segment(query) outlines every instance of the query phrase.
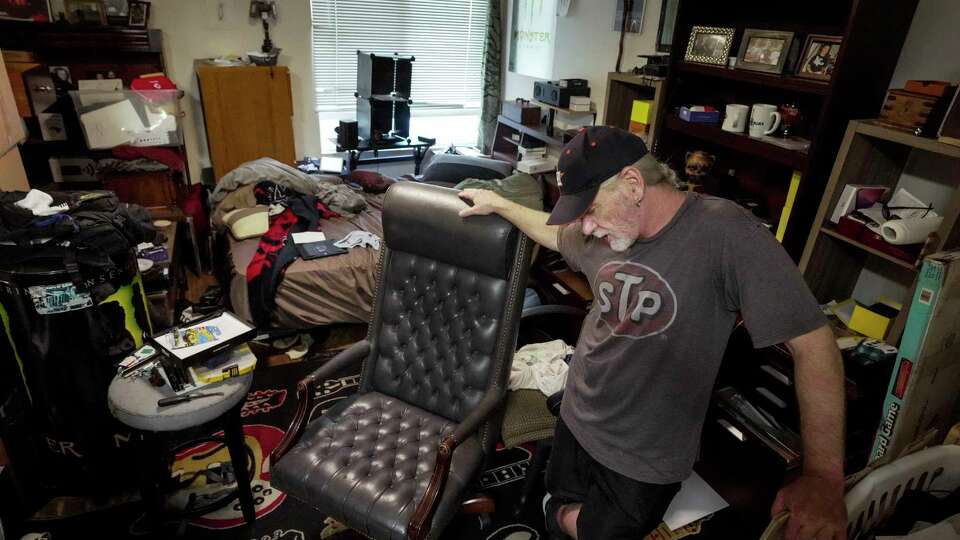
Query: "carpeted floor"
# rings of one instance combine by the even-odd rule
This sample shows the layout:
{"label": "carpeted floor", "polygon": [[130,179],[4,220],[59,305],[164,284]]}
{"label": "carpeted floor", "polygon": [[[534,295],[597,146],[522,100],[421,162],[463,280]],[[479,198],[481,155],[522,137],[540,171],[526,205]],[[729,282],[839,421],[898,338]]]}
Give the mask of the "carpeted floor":
{"label": "carpeted floor", "polygon": [[[115,505],[111,509],[84,513],[73,518],[36,520],[27,523],[27,531],[49,534],[51,540],[100,538],[113,540],[134,538],[147,540],[176,538],[211,540],[314,540],[318,539],[351,540],[362,537],[270,486],[269,454],[279,442],[297,407],[296,382],[332,356],[335,350],[311,354],[306,361],[270,366],[262,363],[255,372],[253,384],[242,410],[246,443],[254,458],[256,473],[252,483],[258,518],[251,526],[244,523],[237,502],[222,509],[188,521],[169,523],[147,534],[132,535],[142,511],[137,501]],[[477,516],[460,515],[445,532],[443,538],[471,540],[538,540],[545,537],[540,502],[544,495],[542,481],[519,516],[514,515],[533,449],[533,445],[511,449],[499,448],[480,477],[478,489],[496,499],[496,511],[490,522],[483,525]],[[169,499],[183,508],[191,498],[199,500],[231,490],[232,469],[226,449],[221,444],[206,443],[184,450],[178,455],[173,470],[183,478],[194,477],[193,483]],[[700,540],[750,537],[729,533],[740,528],[731,525],[729,514],[721,513],[672,533],[664,526],[648,535],[647,540],[673,540],[693,535]],[[326,380],[319,387],[315,415],[357,391],[360,368],[358,364]],[[58,502],[47,504],[47,513],[55,513]]]}

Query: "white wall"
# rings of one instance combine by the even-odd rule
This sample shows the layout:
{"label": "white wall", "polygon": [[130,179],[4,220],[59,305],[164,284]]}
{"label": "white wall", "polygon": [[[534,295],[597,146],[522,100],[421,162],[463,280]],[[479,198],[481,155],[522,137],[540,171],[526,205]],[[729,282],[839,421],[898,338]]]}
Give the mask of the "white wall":
{"label": "white wall", "polygon": [[[182,103],[186,109],[185,132],[191,176],[195,182],[199,181],[201,168],[210,165],[204,133],[199,127],[202,120],[197,83],[193,68],[195,59],[259,50],[263,37],[260,21],[248,18],[249,0],[153,0],[151,6],[150,27],[162,30],[168,75],[188,94]],[[313,100],[310,49],[310,19],[309,0],[278,0],[279,18],[276,24],[271,24],[271,38],[275,46],[283,49],[279,63],[289,67],[291,72],[294,116],[293,125],[297,158],[307,154],[319,154],[320,138]],[[221,5],[224,18],[219,19]]]}
{"label": "white wall", "polygon": [[908,79],[960,81],[960,58],[957,53],[960,49],[960,33],[957,28],[960,21],[960,3],[956,0],[920,0],[891,81],[891,88],[902,88]]}
{"label": "white wall", "polygon": [[[602,119],[607,73],[615,70],[620,33],[612,28],[617,0],[573,0],[567,17],[558,17],[556,31],[557,40],[554,59],[554,79],[567,78],[586,78],[591,88],[591,98],[598,106],[598,118]],[[637,54],[654,54],[659,23],[661,0],[646,0],[642,33],[626,35],[621,70],[626,71],[642,62]],[[510,30],[513,0],[505,0],[503,58],[504,86],[503,99],[508,100],[518,97],[531,98],[535,79],[508,71]]]}

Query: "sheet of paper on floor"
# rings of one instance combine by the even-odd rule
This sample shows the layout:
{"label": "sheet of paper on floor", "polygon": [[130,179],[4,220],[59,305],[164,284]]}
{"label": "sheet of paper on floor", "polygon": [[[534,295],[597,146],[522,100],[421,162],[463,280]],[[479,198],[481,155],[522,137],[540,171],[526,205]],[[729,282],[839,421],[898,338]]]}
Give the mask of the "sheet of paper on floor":
{"label": "sheet of paper on floor", "polygon": [[671,530],[677,529],[729,506],[727,502],[694,471],[691,476],[682,483],[680,490],[671,503],[664,516],[664,521]]}

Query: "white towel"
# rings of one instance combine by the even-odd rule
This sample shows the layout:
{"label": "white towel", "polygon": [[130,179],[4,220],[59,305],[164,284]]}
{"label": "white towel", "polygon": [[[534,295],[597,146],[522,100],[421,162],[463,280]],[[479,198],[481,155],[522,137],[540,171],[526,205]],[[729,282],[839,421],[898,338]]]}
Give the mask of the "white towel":
{"label": "white towel", "polygon": [[539,390],[547,396],[551,395],[564,388],[568,370],[568,365],[564,360],[567,355],[572,353],[574,348],[568,345],[562,340],[555,340],[550,342],[531,344],[523,347],[516,351],[512,362],[508,385],[509,390],[528,389]]}
{"label": "white towel", "polygon": [[356,230],[358,231],[352,231],[340,240],[333,244],[337,247],[348,249],[360,246],[365,247],[371,247],[378,251],[380,247],[380,238],[374,234],[364,231]]}
{"label": "white towel", "polygon": [[29,210],[36,216],[47,216],[59,213],[68,210],[68,206],[65,204],[54,206],[50,206],[54,199],[48,194],[39,190],[31,189],[24,198],[14,204],[20,207]]}

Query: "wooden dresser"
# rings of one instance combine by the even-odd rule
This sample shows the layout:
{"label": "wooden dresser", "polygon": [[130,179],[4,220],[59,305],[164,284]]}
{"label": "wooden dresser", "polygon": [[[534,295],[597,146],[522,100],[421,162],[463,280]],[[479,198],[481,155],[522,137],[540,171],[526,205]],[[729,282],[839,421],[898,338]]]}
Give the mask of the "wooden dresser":
{"label": "wooden dresser", "polygon": [[284,66],[250,66],[228,67],[210,65],[197,61],[195,65],[202,101],[207,141],[215,178],[217,181],[240,164],[262,157],[270,157],[291,165],[295,163],[295,156],[292,117],[293,113],[290,76],[288,68]]}

